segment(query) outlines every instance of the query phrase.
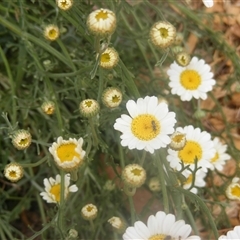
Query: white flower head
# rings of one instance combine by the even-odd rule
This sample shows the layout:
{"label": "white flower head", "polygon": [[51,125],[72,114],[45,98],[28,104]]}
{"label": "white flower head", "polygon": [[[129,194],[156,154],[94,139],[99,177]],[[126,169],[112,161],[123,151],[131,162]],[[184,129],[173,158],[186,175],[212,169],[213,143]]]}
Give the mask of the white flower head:
{"label": "white flower head", "polygon": [[102,100],[104,105],[109,108],[115,108],[119,106],[122,101],[122,91],[121,93],[120,89],[114,87],[110,87],[105,90],[104,91],[102,95]]}
{"label": "white flower head", "polygon": [[165,21],[158,21],[160,22],[156,22],[152,27],[150,31],[150,38],[153,44],[157,47],[161,48],[165,48],[169,47],[172,43],[174,43],[176,35],[176,30],[174,26],[170,23]]}
{"label": "white flower head", "polygon": [[208,97],[206,93],[212,90],[216,82],[213,78],[213,74],[210,70],[210,66],[202,59],[199,60],[197,57],[193,57],[189,64],[184,67],[180,66],[175,62],[170,65],[170,69],[167,72],[170,80],[169,85],[171,89],[171,93],[180,96],[182,101],[190,101],[192,98],[205,100]]}
{"label": "white flower head", "polygon": [[121,218],[117,217],[113,217],[109,219],[108,222],[109,223],[110,223],[113,229],[120,234],[121,234],[125,231],[126,227],[126,224],[125,223]]}
{"label": "white flower head", "polygon": [[72,171],[76,169],[83,164],[83,160],[85,155],[85,151],[82,148],[83,143],[83,139],[79,138],[78,140],[74,138],[70,138],[69,140],[63,140],[63,138],[62,137],[58,137],[56,143],[55,141],[49,149],[49,152],[53,155],[56,165],[61,169],[67,171]]}
{"label": "white flower head", "polygon": [[205,131],[201,131],[200,128],[195,128],[191,125],[190,125],[183,128],[179,127],[175,130],[185,134],[186,139],[186,143],[184,147],[180,151],[175,151],[171,149],[168,149],[168,154],[167,159],[169,162],[171,167],[177,170],[181,170],[181,162],[185,166],[189,165],[190,169],[193,170],[195,169],[195,160],[197,160],[197,167],[201,167],[201,169],[205,172],[212,167],[211,160],[214,156],[216,152],[213,142],[211,139],[211,135]]}
{"label": "white flower head", "polygon": [[139,150],[145,150],[151,153],[154,153],[154,150],[165,147],[171,142],[170,138],[168,135],[174,133],[174,126],[176,122],[175,116],[175,112],[169,112],[167,104],[163,102],[159,104],[157,97],[153,96],[152,97],[146,96],[144,99],[142,98],[137,99],[137,101],[129,100],[126,105],[129,115],[123,114],[122,113],[121,118],[117,118],[113,128],[123,133],[120,137],[122,146],[128,146],[129,149],[133,149],[135,148]]}
{"label": "white flower head", "polygon": [[23,176],[24,171],[23,170],[22,166],[20,164],[16,163],[11,163],[7,165],[6,165],[4,169],[4,176],[9,180],[12,182],[16,182],[20,180]]}
{"label": "white flower head", "polygon": [[227,235],[223,235],[218,238],[218,240],[236,240],[240,239],[240,226],[235,226],[233,230],[227,232]]}
{"label": "white flower head", "polygon": [[144,240],[149,239],[147,240],[166,239],[179,239],[190,240],[188,239],[200,240],[200,236],[194,236],[188,237],[192,230],[190,225],[186,224],[184,220],[180,220],[176,221],[175,215],[171,214],[167,214],[164,212],[160,211],[156,213],[156,216],[152,215],[148,218],[147,225],[140,221],[135,222],[134,226],[132,227],[128,227],[123,235],[123,240],[130,240],[134,239],[139,240]]}
{"label": "white flower head", "polygon": [[89,118],[94,116],[98,114],[100,109],[99,103],[96,100],[92,99],[84,99],[86,100],[81,101],[79,105],[79,109],[81,114],[85,117]]}
{"label": "white flower head", "polygon": [[118,52],[113,48],[109,47],[101,54],[99,65],[100,65],[100,67],[107,69],[111,69],[115,67],[118,64],[119,58]]}
{"label": "white flower head", "polygon": [[[45,191],[40,193],[40,194],[45,201],[47,201],[47,203],[60,203],[61,189],[61,176],[58,174],[55,179],[51,177],[49,178],[50,179],[46,178],[44,180]],[[65,185],[64,194],[64,198],[66,199],[70,191],[71,192],[77,192],[78,188],[76,185],[71,185],[70,187],[70,174],[66,174],[64,177],[64,187]]]}
{"label": "white flower head", "polygon": [[90,13],[87,19],[87,26],[90,32],[91,32],[96,35],[102,35],[100,36],[111,35],[115,31],[116,27],[116,18],[115,13],[110,10],[101,8]]}
{"label": "white flower head", "polygon": [[52,115],[55,111],[55,103],[52,101],[44,101],[42,105],[41,106],[42,111],[46,114],[48,115]]}
{"label": "white flower head", "polygon": [[23,150],[28,148],[31,144],[32,140],[32,137],[29,131],[22,129],[18,130],[16,130],[11,137],[12,137],[12,143],[16,149],[17,148],[19,150]]}
{"label": "white flower head", "polygon": [[217,169],[219,171],[223,170],[223,166],[227,163],[225,162],[231,158],[226,152],[227,150],[227,145],[221,143],[219,138],[215,137],[213,140],[215,150],[216,148],[216,153],[214,157],[211,160],[212,165],[211,170]]}
{"label": "white flower head", "polygon": [[198,190],[197,187],[203,187],[207,184],[206,183],[204,179],[205,178],[207,173],[203,171],[201,170],[203,169],[198,169],[195,174],[195,176],[192,175],[194,174],[190,171],[186,169],[181,173],[186,177],[186,181],[183,184],[183,188],[187,190],[190,190],[192,193],[197,194]]}
{"label": "white flower head", "polygon": [[240,198],[240,186],[239,181],[240,179],[238,177],[234,177],[236,178],[233,178],[231,183],[228,186],[226,190],[226,195],[229,199],[234,200],[238,200],[239,202]]}
{"label": "white flower head", "polygon": [[98,210],[96,206],[90,203],[90,204],[85,205],[82,209],[81,212],[82,217],[86,220],[92,220],[96,218],[97,216]]}
{"label": "white flower head", "polygon": [[65,11],[69,10],[72,6],[73,4],[73,0],[56,0],[57,6],[61,9]]}
{"label": "white flower head", "polygon": [[60,33],[58,26],[57,26],[53,24],[49,24],[51,25],[47,25],[44,29],[44,37],[48,40],[53,41],[57,39],[59,37]]}
{"label": "white flower head", "polygon": [[202,0],[204,4],[207,8],[209,8],[213,7],[214,3],[214,0]]}

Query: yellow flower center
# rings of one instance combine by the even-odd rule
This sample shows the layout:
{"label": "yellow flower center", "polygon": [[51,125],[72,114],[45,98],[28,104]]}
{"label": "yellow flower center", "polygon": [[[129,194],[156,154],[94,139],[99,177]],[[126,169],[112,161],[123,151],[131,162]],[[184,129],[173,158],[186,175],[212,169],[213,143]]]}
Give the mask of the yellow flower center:
{"label": "yellow flower center", "polygon": [[131,130],[134,136],[141,140],[146,141],[148,141],[155,138],[160,132],[161,127],[160,124],[159,120],[154,116],[149,114],[142,114],[132,119],[131,128]]}
{"label": "yellow flower center", "polygon": [[104,20],[108,18],[108,13],[101,10],[95,17],[97,20],[98,22],[101,18],[102,19]]}
{"label": "yellow flower center", "polygon": [[93,102],[94,101],[85,101],[85,106],[89,108],[92,106]]}
{"label": "yellow flower center", "polygon": [[51,38],[56,38],[57,36],[58,35],[56,30],[55,29],[51,29],[51,31],[50,29],[48,33],[49,37],[49,38],[53,39]]}
{"label": "yellow flower center", "polygon": [[201,77],[197,71],[193,70],[185,70],[181,73],[180,78],[180,82],[183,87],[188,90],[196,90],[199,86],[201,83]]}
{"label": "yellow flower center", "polygon": [[107,63],[110,62],[111,58],[109,53],[103,53],[101,56],[101,62]]}
{"label": "yellow flower center", "polygon": [[193,141],[187,141],[187,142],[183,149],[178,152],[178,156],[182,161],[185,164],[194,164],[195,159],[200,160],[202,157],[202,149],[200,145],[197,142]]}
{"label": "yellow flower center", "polygon": [[142,170],[137,168],[134,169],[130,171],[136,176],[141,176]]}
{"label": "yellow flower center", "polygon": [[20,143],[18,144],[24,146],[28,144],[28,138],[23,138],[21,139],[20,140],[18,143]]}
{"label": "yellow flower center", "polygon": [[112,96],[112,102],[114,103],[118,103],[120,101],[120,97],[116,95]]}
{"label": "yellow flower center", "polygon": [[68,4],[66,0],[62,1],[61,4],[62,8],[64,8],[68,7]]}
{"label": "yellow flower center", "polygon": [[16,178],[17,176],[17,175],[16,171],[13,170],[9,172],[9,176],[12,178]]}
{"label": "yellow flower center", "polygon": [[52,107],[48,107],[48,109],[47,107],[45,111],[47,115],[48,113],[49,115],[53,113],[54,112],[54,108]]}
{"label": "yellow flower center", "polygon": [[240,187],[238,184],[236,185],[235,186],[231,188],[231,194],[234,196],[240,197]]}
{"label": "yellow flower center", "polygon": [[147,239],[150,240],[170,240],[173,238],[169,235],[161,234],[158,234],[154,235]]}
{"label": "yellow flower center", "polygon": [[219,155],[217,151],[215,155],[211,160],[212,163],[217,161],[219,159]]}
{"label": "yellow flower center", "polygon": [[172,139],[173,142],[177,143],[181,143],[185,138],[185,134],[176,134]]}
{"label": "yellow flower center", "polygon": [[93,207],[91,206],[87,206],[86,210],[89,212],[91,212],[93,209]]}
{"label": "yellow flower center", "polygon": [[168,29],[164,28],[160,28],[159,31],[160,34],[162,38],[167,38],[169,36]]}
{"label": "yellow flower center", "polygon": [[50,190],[50,193],[54,195],[55,196],[55,200],[58,202],[60,202],[60,196],[61,188],[60,184],[59,184],[52,186]]}
{"label": "yellow flower center", "polygon": [[74,157],[80,158],[80,154],[78,154],[75,150],[76,146],[77,148],[76,144],[72,143],[66,143],[68,144],[63,144],[58,147],[57,150],[57,155],[59,158],[61,162],[72,161]]}

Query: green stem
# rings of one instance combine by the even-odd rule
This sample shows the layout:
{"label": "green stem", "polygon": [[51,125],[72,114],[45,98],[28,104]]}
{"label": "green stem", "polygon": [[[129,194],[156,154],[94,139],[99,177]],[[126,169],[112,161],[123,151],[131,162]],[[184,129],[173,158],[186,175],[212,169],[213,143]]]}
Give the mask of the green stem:
{"label": "green stem", "polygon": [[136,221],[136,217],[134,204],[132,196],[128,196],[130,209],[131,217],[131,224],[133,225]]}
{"label": "green stem", "polygon": [[23,163],[20,165],[24,168],[32,168],[40,165],[46,161],[47,160],[47,156],[45,156],[45,157],[38,161],[39,162],[33,163]]}
{"label": "green stem", "polygon": [[95,127],[94,122],[94,117],[90,117],[92,118],[89,118],[89,123],[91,131],[93,141],[93,145],[95,148],[98,144],[98,138]]}
{"label": "green stem", "polygon": [[58,212],[58,219],[57,223],[58,225],[58,229],[62,238],[63,240],[64,238],[64,231],[65,233],[64,228],[65,230],[63,222],[64,217],[63,216],[64,212],[65,198],[65,175],[64,171],[61,170],[60,173],[61,177],[60,192],[60,202]]}
{"label": "green stem", "polygon": [[164,209],[165,213],[169,213],[169,202],[167,190],[166,185],[165,179],[164,174],[165,176],[163,165],[164,167],[163,163],[159,157],[158,152],[157,150],[156,152],[153,156],[158,169],[159,181],[160,179],[162,193],[163,195],[163,201]]}

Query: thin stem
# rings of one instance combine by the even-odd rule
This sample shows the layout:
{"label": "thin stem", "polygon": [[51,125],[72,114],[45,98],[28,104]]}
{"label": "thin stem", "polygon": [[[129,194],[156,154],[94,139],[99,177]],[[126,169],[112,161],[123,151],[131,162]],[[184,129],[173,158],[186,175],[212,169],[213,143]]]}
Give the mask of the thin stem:
{"label": "thin stem", "polygon": [[133,225],[136,221],[135,209],[133,200],[132,196],[128,196],[130,209],[131,217],[131,224]]}
{"label": "thin stem", "polygon": [[23,163],[20,165],[24,168],[32,168],[40,165],[46,161],[47,160],[47,156],[45,156],[45,157],[38,161],[39,162],[33,163]]}

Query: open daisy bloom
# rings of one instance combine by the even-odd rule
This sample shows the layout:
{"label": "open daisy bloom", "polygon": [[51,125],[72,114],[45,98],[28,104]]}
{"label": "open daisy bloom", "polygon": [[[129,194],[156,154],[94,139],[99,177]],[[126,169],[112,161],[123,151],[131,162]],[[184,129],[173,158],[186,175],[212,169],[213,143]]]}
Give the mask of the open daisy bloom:
{"label": "open daisy bloom", "polygon": [[117,118],[113,128],[123,133],[120,137],[122,146],[128,146],[129,149],[133,149],[135,148],[139,150],[145,150],[151,153],[154,153],[154,150],[167,146],[171,141],[168,135],[174,133],[174,124],[176,123],[175,114],[174,112],[169,112],[167,104],[162,101],[159,105],[157,97],[153,96],[151,97],[147,96],[144,98],[139,98],[136,102],[132,100],[129,100],[126,105],[129,115],[123,114],[122,113],[121,118]]}
{"label": "open daisy bloom", "polygon": [[214,157],[211,160],[212,165],[211,170],[217,169],[219,171],[223,170],[223,166],[225,165],[226,161],[230,159],[232,157],[226,153],[227,149],[227,145],[222,144],[219,139],[219,138],[215,137],[213,141],[214,145],[215,150],[216,148],[216,153]]}
{"label": "open daisy bloom", "polygon": [[236,240],[240,239],[240,226],[235,226],[233,230],[227,232],[227,235],[223,235],[218,238],[220,240]]}
{"label": "open daisy bloom", "polygon": [[91,32],[95,35],[97,35],[104,36],[113,34],[116,28],[116,18],[115,13],[110,10],[101,8],[90,13],[87,19],[87,26],[90,32]]}
{"label": "open daisy bloom", "polygon": [[[60,203],[61,189],[61,179],[60,175],[57,175],[55,179],[51,177],[49,179],[45,178],[44,181],[45,188],[45,192],[41,192],[40,194],[45,201],[47,201],[47,203]],[[77,192],[78,188],[76,185],[74,185],[70,186],[70,174],[66,174],[64,177],[64,187],[65,185],[64,194],[64,198],[66,199],[70,191],[71,192]]]}
{"label": "open daisy bloom", "polygon": [[204,5],[208,8],[209,8],[213,7],[214,3],[214,1],[212,0],[202,0]]}
{"label": "open daisy bloom", "polygon": [[197,160],[197,167],[201,167],[203,171],[207,172],[207,168],[208,169],[212,167],[211,160],[214,156],[216,152],[213,142],[211,139],[211,135],[205,131],[201,131],[198,127],[194,129],[192,125],[183,128],[179,127],[175,130],[185,134],[186,139],[186,143],[184,147],[180,151],[175,151],[171,149],[168,149],[168,154],[167,159],[169,162],[171,167],[177,170],[181,170],[182,166],[181,165],[181,161],[186,167],[188,164],[193,171],[195,167],[195,160]]}
{"label": "open daisy bloom", "polygon": [[63,140],[63,138],[59,136],[56,143],[55,141],[49,149],[50,153],[53,155],[55,163],[56,163],[57,167],[66,171],[72,171],[79,167],[83,162],[83,159],[85,155],[85,151],[82,148],[83,143],[83,139],[82,138],[76,139],[71,138],[68,140]]}
{"label": "open daisy bloom", "polygon": [[227,187],[226,191],[226,195],[229,199],[234,200],[238,200],[239,202],[240,198],[240,186],[239,181],[240,179],[237,177],[236,177],[232,179],[232,183]]}
{"label": "open daisy bloom", "polygon": [[57,39],[59,37],[60,33],[59,29],[56,25],[50,24],[51,25],[47,25],[44,30],[44,37],[48,40],[53,41]]}
{"label": "open daisy bloom", "polygon": [[134,227],[128,227],[123,235],[123,239],[126,240],[161,240],[176,239],[176,240],[180,239],[189,240],[189,239],[200,240],[200,237],[196,236],[194,236],[188,237],[192,230],[190,225],[186,224],[184,220],[180,220],[176,221],[175,216],[172,214],[167,214],[164,212],[160,211],[156,213],[156,216],[152,215],[148,218],[147,225],[140,221],[135,222]]}
{"label": "open daisy bloom", "polygon": [[101,55],[99,64],[100,66],[101,67],[105,69],[111,69],[113,68],[118,64],[119,58],[118,52],[113,48],[110,47],[106,49]]}
{"label": "open daisy bloom", "polygon": [[171,89],[171,93],[180,96],[182,101],[190,101],[192,98],[205,100],[207,97],[207,92],[211,91],[216,82],[213,78],[213,74],[210,70],[210,65],[206,64],[204,60],[200,60],[196,57],[193,57],[189,64],[185,67],[180,66],[175,62],[169,66],[170,68],[167,72],[170,80],[169,85]]}

